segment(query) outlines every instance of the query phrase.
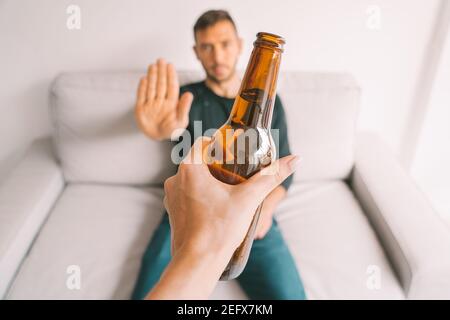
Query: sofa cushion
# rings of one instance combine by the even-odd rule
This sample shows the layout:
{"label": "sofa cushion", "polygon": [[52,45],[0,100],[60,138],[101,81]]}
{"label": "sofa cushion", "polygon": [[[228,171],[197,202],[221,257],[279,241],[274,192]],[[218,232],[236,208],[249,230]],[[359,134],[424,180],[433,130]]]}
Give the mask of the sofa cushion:
{"label": "sofa cushion", "polygon": [[[150,238],[163,213],[162,200],[162,189],[98,185],[74,184],[66,188],[36,240],[29,254],[24,261],[8,294],[8,299],[129,299],[136,280],[142,256]],[[292,252],[304,282],[307,295],[311,299],[368,298],[403,299],[403,292],[373,231],[355,199],[345,183],[338,181],[294,184],[287,199],[282,202],[276,214],[283,234]],[[238,299],[247,297],[234,279],[229,282],[219,282],[211,299]],[[81,270],[81,290],[69,290],[65,284],[68,278],[67,267],[77,265]],[[371,288],[367,285],[373,265],[380,276],[380,288]]]}
{"label": "sofa cushion", "polygon": [[[140,188],[106,185],[70,184],[64,190],[19,270],[7,296],[8,299],[129,299],[139,270],[142,256],[155,227],[159,222],[164,211],[162,202],[163,190],[159,188]],[[66,285],[67,281],[72,285],[76,284],[70,276],[76,276],[79,267],[80,274],[80,290]]]}
{"label": "sofa cushion", "polygon": [[357,117],[359,109],[359,102],[360,92],[353,77],[347,74],[329,73],[286,72],[281,74],[278,86],[278,91],[286,110],[290,145],[292,153],[302,156],[302,168],[294,176],[294,181],[309,181],[331,179],[344,179],[349,176],[354,160],[354,154],[353,150]]}
{"label": "sofa cushion", "polygon": [[308,297],[312,299],[404,299],[404,292],[394,273],[379,241],[367,218],[347,184],[341,181],[324,181],[326,182],[294,183],[289,191],[289,197],[281,202],[277,210],[276,217],[289,247],[296,261],[305,286]]}
{"label": "sofa cushion", "polygon": [[[174,173],[175,168],[170,159],[171,142],[154,142],[139,131],[134,118],[133,108],[138,80],[142,74],[137,72],[117,72],[115,73],[70,73],[60,75],[53,84],[51,91],[51,116],[54,127],[54,141],[65,179],[69,182],[94,182],[139,185],[161,185],[167,177]],[[353,164],[353,142],[359,92],[352,77],[344,74],[323,73],[284,72],[280,74],[279,93],[286,109],[292,151],[303,156],[303,168],[295,177],[296,181],[339,178],[347,177]],[[201,72],[180,72],[180,84],[201,80]]]}
{"label": "sofa cushion", "polygon": [[170,160],[170,142],[159,143],[146,138],[138,129],[134,119],[133,106],[138,78],[138,74],[132,73],[108,74],[88,74],[80,73],[63,75],[57,78],[52,88],[50,108],[54,129],[53,136],[58,157],[60,161],[65,179],[69,182],[96,182],[130,184],[161,184],[165,178],[175,172]]}

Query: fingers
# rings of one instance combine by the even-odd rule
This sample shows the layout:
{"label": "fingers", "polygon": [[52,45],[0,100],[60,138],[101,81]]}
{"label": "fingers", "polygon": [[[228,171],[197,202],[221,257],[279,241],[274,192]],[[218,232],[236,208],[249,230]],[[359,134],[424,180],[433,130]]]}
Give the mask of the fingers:
{"label": "fingers", "polygon": [[262,202],[269,193],[295,171],[299,158],[293,155],[290,155],[282,158],[276,161],[256,174],[246,181],[234,187],[235,191],[247,196],[254,199],[258,203]]}
{"label": "fingers", "polygon": [[157,69],[156,65],[152,64],[151,64],[148,69],[147,76],[147,100],[151,101],[152,100],[156,97],[156,89],[157,73]]}
{"label": "fingers", "polygon": [[157,60],[157,78],[156,99],[158,100],[163,100],[166,98],[167,90],[167,65],[164,59],[161,58]]}
{"label": "fingers", "polygon": [[177,111],[177,119],[180,124],[184,127],[186,127],[188,123],[189,119],[189,112],[192,104],[193,98],[193,94],[190,92],[185,92],[181,97],[178,104]]}
{"label": "fingers", "polygon": [[145,103],[147,96],[147,79],[148,78],[144,77],[140,79],[140,80],[137,93],[137,105],[141,106],[141,105],[145,104]]}
{"label": "fingers", "polygon": [[179,86],[178,77],[176,73],[176,71],[174,67],[170,62],[168,65],[167,63],[167,99],[175,101],[178,100],[179,94]]}

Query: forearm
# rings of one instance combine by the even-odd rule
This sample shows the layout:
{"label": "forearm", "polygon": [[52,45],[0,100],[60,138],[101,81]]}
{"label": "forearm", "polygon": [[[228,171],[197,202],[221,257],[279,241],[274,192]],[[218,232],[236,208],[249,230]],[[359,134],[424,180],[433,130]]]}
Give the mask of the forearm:
{"label": "forearm", "polygon": [[146,299],[155,299],[159,300],[166,299],[174,300],[189,299],[207,299],[213,291],[232,253],[230,250],[220,249],[222,250],[211,250],[211,252],[198,253],[193,250],[181,250],[173,258],[152,291],[147,295]]}

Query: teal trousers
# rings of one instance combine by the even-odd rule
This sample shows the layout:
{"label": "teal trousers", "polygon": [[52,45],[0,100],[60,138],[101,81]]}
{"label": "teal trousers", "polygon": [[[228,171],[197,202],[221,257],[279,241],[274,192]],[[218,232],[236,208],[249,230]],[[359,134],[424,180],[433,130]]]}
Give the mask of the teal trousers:
{"label": "teal trousers", "polygon": [[[273,299],[277,300],[286,299],[306,299],[305,292],[299,274],[292,256],[285,242],[275,219],[272,226],[264,238],[259,240],[255,240],[252,247],[247,265],[237,280],[244,291],[250,299]],[[167,213],[165,214],[160,224],[155,231],[143,257],[141,268],[131,299],[143,299],[157,282],[171,259],[170,226]]]}

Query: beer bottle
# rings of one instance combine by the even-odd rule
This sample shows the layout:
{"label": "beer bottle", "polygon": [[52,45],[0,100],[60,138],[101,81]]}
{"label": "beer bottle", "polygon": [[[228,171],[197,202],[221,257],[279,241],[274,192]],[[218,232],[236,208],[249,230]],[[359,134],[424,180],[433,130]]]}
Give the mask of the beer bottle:
{"label": "beer bottle", "polygon": [[[279,69],[285,40],[281,37],[270,33],[260,32],[254,42],[254,47],[238,94],[234,102],[230,116],[224,125],[218,129],[213,136],[208,151],[208,168],[213,176],[224,183],[233,184],[241,183],[271,163],[276,157],[276,149],[270,131]],[[257,209],[249,229],[241,245],[237,248],[219,280],[228,280],[238,277],[243,270],[247,262],[262,207],[262,202]]]}

